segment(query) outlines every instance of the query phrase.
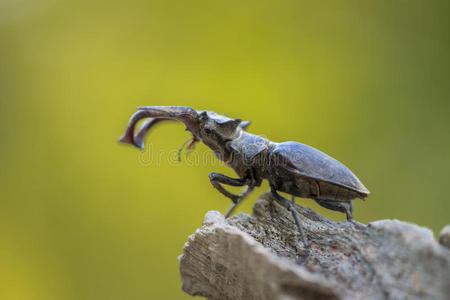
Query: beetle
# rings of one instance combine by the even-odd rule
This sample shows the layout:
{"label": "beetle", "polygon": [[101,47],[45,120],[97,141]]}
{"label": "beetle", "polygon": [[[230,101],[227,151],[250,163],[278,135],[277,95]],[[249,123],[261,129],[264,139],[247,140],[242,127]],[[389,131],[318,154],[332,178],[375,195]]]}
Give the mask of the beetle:
{"label": "beetle", "polygon": [[[303,240],[305,249],[309,249],[310,246],[301,226],[294,205],[294,197],[311,198],[325,208],[345,213],[348,221],[352,221],[353,217],[352,200],[356,198],[365,199],[370,193],[357,177],[343,164],[324,153],[310,146],[292,141],[280,143],[273,142],[260,136],[246,132],[251,121],[244,122],[240,119],[235,119],[209,111],[197,111],[189,107],[165,106],[147,106],[139,107],[137,112],[131,116],[125,133],[118,141],[130,144],[142,149],[144,137],[150,129],[161,121],[172,120],[179,121],[185,124],[186,130],[191,132],[192,138],[187,148],[191,148],[198,142],[202,142],[211,149],[220,160],[224,162],[236,172],[239,178],[233,178],[217,173],[210,173],[209,178],[212,185],[221,193],[230,199],[233,203],[224,216],[229,217],[236,207],[240,203],[257,187],[265,180],[269,182],[271,194],[276,201],[291,212],[297,228]],[[240,194],[234,194],[225,189],[223,185],[246,187]],[[292,195],[291,202],[278,193],[283,192]],[[148,119],[136,130],[137,123],[143,119]]]}

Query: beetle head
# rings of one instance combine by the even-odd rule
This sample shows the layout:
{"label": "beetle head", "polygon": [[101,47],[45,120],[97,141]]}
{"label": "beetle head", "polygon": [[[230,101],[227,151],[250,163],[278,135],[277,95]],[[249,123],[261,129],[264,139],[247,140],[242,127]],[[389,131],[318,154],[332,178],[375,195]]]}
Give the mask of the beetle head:
{"label": "beetle head", "polygon": [[[156,124],[162,121],[169,120],[174,120],[182,122],[186,125],[186,129],[192,133],[194,142],[201,140],[208,146],[216,152],[221,152],[224,148],[222,144],[238,135],[241,130],[246,130],[250,123],[250,121],[243,122],[239,119],[232,119],[214,112],[201,111],[197,111],[189,107],[159,106],[148,106],[146,107],[138,107],[138,111],[131,117],[124,135],[118,140],[133,145],[142,149],[143,147],[143,140],[148,131]],[[137,124],[142,119],[149,119],[141,127],[137,133],[135,133],[135,128]]]}
{"label": "beetle head", "polygon": [[240,127],[241,119],[233,119],[216,113],[211,111],[200,111],[199,114],[200,125],[199,132],[199,136],[204,143],[215,151],[223,148],[223,144],[239,134],[239,133],[242,128]]}

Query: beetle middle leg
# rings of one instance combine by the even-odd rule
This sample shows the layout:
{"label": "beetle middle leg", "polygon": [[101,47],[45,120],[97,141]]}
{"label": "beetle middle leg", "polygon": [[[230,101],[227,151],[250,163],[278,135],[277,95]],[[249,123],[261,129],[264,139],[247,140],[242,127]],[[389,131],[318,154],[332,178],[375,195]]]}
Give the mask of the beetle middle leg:
{"label": "beetle middle leg", "polygon": [[354,215],[353,214],[353,202],[354,201],[350,200],[349,205],[349,207],[348,207],[350,211],[352,217],[352,219]]}
{"label": "beetle middle leg", "polygon": [[[216,173],[210,173],[209,178],[212,185],[220,192],[224,195],[232,200],[233,202],[232,206],[228,210],[225,215],[225,218],[228,218],[237,206],[240,203],[253,191],[254,187],[251,185],[249,180],[245,178],[241,178],[235,179],[222,174]],[[233,194],[226,190],[221,184],[226,184],[232,186],[243,186],[247,185],[247,188],[239,195]]]}
{"label": "beetle middle leg", "polygon": [[310,245],[302,228],[298,219],[298,215],[296,211],[292,202],[278,194],[275,188],[276,187],[271,186],[271,192],[276,201],[281,205],[290,211],[294,219],[295,223],[302,238],[304,245],[305,249],[307,249],[307,251],[304,259],[306,259],[309,255],[309,251]]}
{"label": "beetle middle leg", "polygon": [[352,214],[353,208],[351,202],[350,203],[348,207],[344,204],[339,202],[328,200],[318,199],[314,199],[319,205],[323,207],[328,209],[345,213],[348,221],[352,221],[353,217]]}

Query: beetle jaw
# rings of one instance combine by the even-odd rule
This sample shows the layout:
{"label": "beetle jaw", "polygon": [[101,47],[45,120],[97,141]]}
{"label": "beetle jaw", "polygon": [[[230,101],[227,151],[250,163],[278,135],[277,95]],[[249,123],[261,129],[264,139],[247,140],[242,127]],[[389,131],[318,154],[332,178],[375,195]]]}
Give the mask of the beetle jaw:
{"label": "beetle jaw", "polygon": [[[156,106],[149,106],[147,107],[138,107],[138,111],[132,115],[128,123],[128,125],[124,134],[118,141],[123,143],[130,144],[140,149],[143,149],[143,141],[146,134],[154,125],[164,120],[170,120],[179,121],[185,124],[187,130],[191,132],[193,136],[198,138],[199,135],[200,121],[199,115],[196,110],[189,107]],[[138,122],[143,119],[150,119],[145,123],[144,123],[135,135],[135,129]]]}

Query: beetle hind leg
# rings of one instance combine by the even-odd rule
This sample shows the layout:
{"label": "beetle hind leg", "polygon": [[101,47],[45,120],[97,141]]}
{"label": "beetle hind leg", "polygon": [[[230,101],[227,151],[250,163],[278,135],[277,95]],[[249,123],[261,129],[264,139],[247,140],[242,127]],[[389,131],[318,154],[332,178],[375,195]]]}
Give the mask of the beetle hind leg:
{"label": "beetle hind leg", "polygon": [[339,202],[328,200],[318,199],[314,199],[319,205],[323,207],[331,210],[338,211],[344,213],[346,213],[347,221],[352,221],[353,219],[353,208],[352,203],[351,201],[348,207],[344,204]]}

